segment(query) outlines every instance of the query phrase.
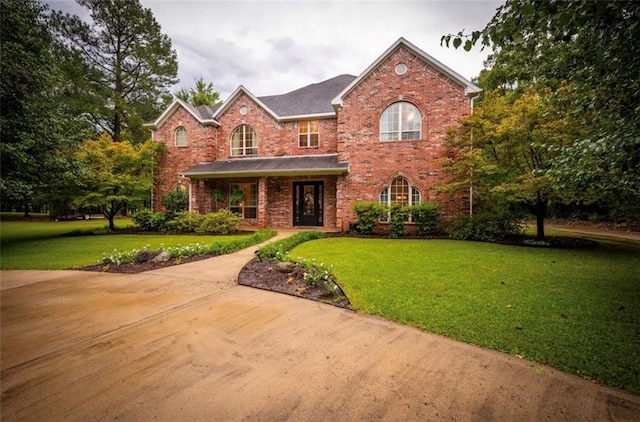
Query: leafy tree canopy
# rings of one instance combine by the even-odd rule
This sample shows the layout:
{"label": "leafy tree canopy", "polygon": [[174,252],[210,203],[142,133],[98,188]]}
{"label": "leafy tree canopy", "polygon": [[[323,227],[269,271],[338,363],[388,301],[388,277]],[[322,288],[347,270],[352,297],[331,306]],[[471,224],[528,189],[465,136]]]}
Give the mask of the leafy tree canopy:
{"label": "leafy tree canopy", "polygon": [[77,154],[77,158],[82,164],[83,171],[77,180],[81,194],[78,198],[78,206],[96,206],[100,207],[104,216],[108,219],[110,229],[114,230],[114,218],[130,204],[140,203],[149,197],[153,184],[153,172],[154,158],[161,148],[161,144],[149,140],[135,145],[126,141],[115,143],[108,134],[104,134],[96,140],[87,140]]}
{"label": "leafy tree canopy", "polygon": [[58,36],[70,52],[66,57],[66,74],[74,80],[76,90],[74,96],[77,111],[87,117],[99,130],[108,132],[116,143],[126,138],[138,143],[148,138],[148,134],[142,125],[156,117],[169,96],[169,87],[177,81],[177,59],[169,38],[163,34],[150,9],[143,8],[138,0],[76,0],[90,11],[91,22],[83,22],[80,17],[53,13]]}
{"label": "leafy tree canopy", "polygon": [[2,0],[0,4],[0,102],[2,109],[0,116],[0,158],[0,190],[3,201],[28,205],[36,195],[49,191],[53,183],[73,173],[73,164],[69,159],[69,151],[86,132],[86,128],[71,114],[65,104],[59,101],[60,96],[65,94],[67,86],[63,79],[54,52],[57,46],[52,36],[50,23],[46,6],[32,0]]}
{"label": "leafy tree canopy", "polygon": [[221,101],[219,92],[215,91],[213,83],[205,83],[201,76],[195,83],[195,86],[189,89],[185,88],[180,89],[175,95],[178,98],[197,107],[202,105],[212,107]]}
{"label": "leafy tree canopy", "polygon": [[548,172],[565,188],[582,194],[580,200],[590,202],[603,197],[609,198],[613,207],[617,203],[640,204],[640,80],[638,73],[640,60],[640,3],[635,1],[565,1],[507,0],[484,29],[467,34],[447,35],[442,37],[441,43],[470,50],[475,44],[493,48],[493,52],[486,64],[490,67],[481,74],[478,84],[488,89],[500,89],[522,95],[529,86],[541,91],[547,88],[558,89],[564,81],[572,92],[564,104],[564,112],[578,123],[592,128],[562,147]]}

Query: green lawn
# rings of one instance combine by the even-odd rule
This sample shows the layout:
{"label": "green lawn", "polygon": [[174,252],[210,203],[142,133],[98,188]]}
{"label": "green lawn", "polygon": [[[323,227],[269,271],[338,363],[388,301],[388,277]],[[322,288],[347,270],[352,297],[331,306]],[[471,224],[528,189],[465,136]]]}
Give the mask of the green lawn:
{"label": "green lawn", "polygon": [[[104,253],[110,253],[115,249],[122,251],[141,249],[148,245],[150,249],[159,249],[160,245],[173,246],[200,243],[224,242],[242,236],[247,237],[251,235],[227,236],[166,235],[105,234],[99,235],[77,235],[105,227],[106,220],[88,220],[90,221],[39,222],[0,221],[0,270],[25,269],[65,269],[73,267],[98,263]],[[116,220],[116,228],[122,228],[131,225],[130,220]]]}
{"label": "green lawn", "polygon": [[506,352],[616,386],[640,392],[640,245],[601,241],[600,248],[585,250],[543,249],[446,240],[407,240],[328,238],[305,243],[295,248],[290,254],[333,265],[333,272],[355,309],[462,341]]}

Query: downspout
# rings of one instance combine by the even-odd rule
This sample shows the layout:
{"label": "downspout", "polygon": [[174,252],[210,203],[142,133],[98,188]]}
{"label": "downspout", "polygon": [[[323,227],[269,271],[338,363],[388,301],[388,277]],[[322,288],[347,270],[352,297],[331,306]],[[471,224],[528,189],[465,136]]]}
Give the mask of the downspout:
{"label": "downspout", "polygon": [[[472,181],[469,188],[470,195],[469,199],[469,215],[472,216],[473,214],[473,186]],[[475,96],[471,97],[470,101],[471,109],[471,115],[473,115],[474,107],[474,100],[478,99],[479,94]],[[471,149],[473,149],[473,131],[472,129],[470,135],[471,145]]]}
{"label": "downspout", "polygon": [[[190,177],[189,180],[188,193],[189,201],[188,206],[188,210],[191,214],[192,210],[192,181]],[[183,175],[182,177],[184,177]]]}

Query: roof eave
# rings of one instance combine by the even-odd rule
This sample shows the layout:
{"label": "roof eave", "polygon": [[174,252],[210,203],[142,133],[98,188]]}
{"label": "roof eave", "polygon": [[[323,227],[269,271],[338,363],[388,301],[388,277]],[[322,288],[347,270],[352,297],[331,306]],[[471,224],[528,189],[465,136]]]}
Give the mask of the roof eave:
{"label": "roof eave", "polygon": [[310,169],[267,170],[255,170],[226,172],[205,172],[181,173],[181,176],[197,179],[220,178],[242,177],[287,176],[309,176],[332,175],[338,175],[348,173],[348,167],[342,167],[340,168]]}
{"label": "roof eave", "polygon": [[221,107],[218,108],[214,114],[213,118],[216,120],[226,111],[237,97],[242,93],[246,95],[253,101],[266,111],[270,115],[276,120],[280,119],[278,115],[254,95],[246,88],[241,84],[228,98]]}
{"label": "roof eave", "polygon": [[336,112],[326,112],[324,113],[314,113],[297,115],[289,116],[282,116],[279,120],[284,122],[285,121],[306,120],[317,119],[321,119],[336,118]]}

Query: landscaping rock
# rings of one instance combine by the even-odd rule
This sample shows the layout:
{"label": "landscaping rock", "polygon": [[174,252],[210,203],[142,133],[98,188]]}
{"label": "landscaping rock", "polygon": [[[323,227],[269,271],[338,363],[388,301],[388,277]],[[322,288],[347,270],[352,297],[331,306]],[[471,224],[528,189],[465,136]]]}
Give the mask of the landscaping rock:
{"label": "landscaping rock", "polygon": [[152,262],[160,263],[161,262],[165,262],[171,259],[171,255],[170,253],[166,251],[162,251],[162,252],[152,259]]}
{"label": "landscaping rock", "polygon": [[289,262],[279,262],[277,265],[278,271],[286,273],[288,273],[292,271],[292,268],[293,264]]}

